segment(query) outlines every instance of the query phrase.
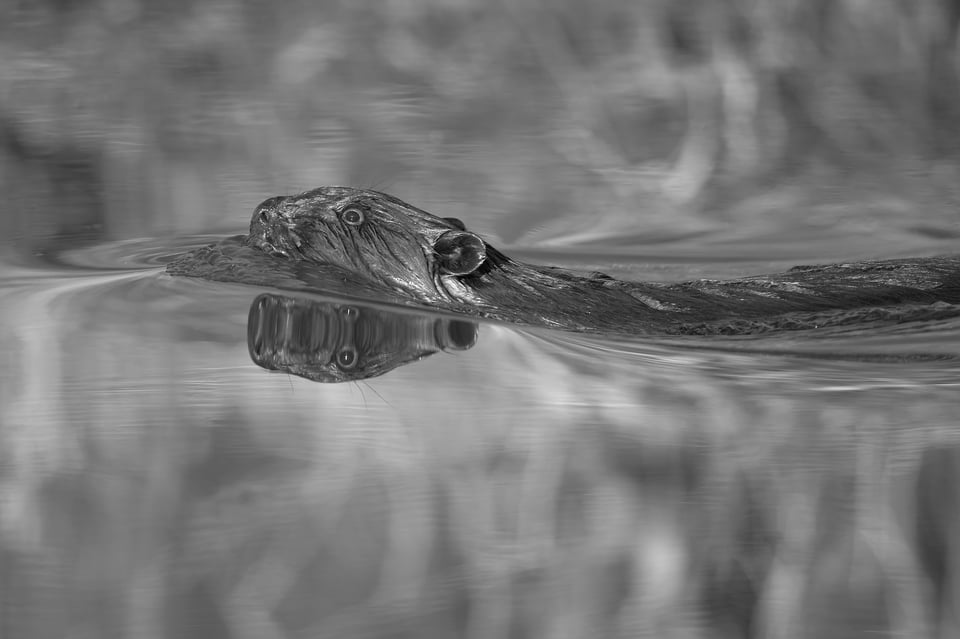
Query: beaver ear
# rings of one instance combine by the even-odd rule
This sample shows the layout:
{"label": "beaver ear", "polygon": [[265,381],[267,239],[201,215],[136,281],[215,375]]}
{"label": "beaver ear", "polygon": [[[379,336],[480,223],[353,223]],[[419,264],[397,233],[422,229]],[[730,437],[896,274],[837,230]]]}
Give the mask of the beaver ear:
{"label": "beaver ear", "polygon": [[445,217],[441,218],[456,228],[462,231],[466,231],[466,226],[460,219],[453,217]]}
{"label": "beaver ear", "polygon": [[434,245],[434,252],[438,256],[441,269],[444,273],[455,275],[466,275],[475,271],[486,260],[486,245],[480,237],[470,232],[458,230],[452,230],[444,233],[438,238]]}

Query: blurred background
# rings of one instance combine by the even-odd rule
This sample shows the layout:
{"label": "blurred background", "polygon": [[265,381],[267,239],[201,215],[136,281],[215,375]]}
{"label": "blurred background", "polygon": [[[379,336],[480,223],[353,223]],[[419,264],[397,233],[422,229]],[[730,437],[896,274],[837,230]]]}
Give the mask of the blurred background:
{"label": "blurred background", "polygon": [[384,190],[511,247],[577,257],[612,273],[649,279],[720,277],[777,270],[795,263],[955,251],[960,232],[960,59],[957,47],[960,0],[209,0],[0,0],[0,618],[0,639],[366,637],[765,639],[876,637],[947,639],[960,635],[960,364],[960,323],[930,321],[748,340],[616,343],[481,323],[476,346],[458,354],[442,353],[365,382],[329,385],[260,370],[249,360],[246,321],[258,289],[163,276],[158,269],[171,254],[245,228],[255,205],[269,196],[335,183]]}
{"label": "blurred background", "polygon": [[959,129],[957,30],[960,4],[954,0],[745,0],[547,1],[419,0],[284,2],[221,0],[156,4],[137,0],[6,0],[0,4],[0,175],[3,240],[45,251],[61,238],[120,238],[244,226],[254,205],[270,194],[295,192],[327,183],[379,188],[437,213],[464,217],[470,225],[507,243],[524,245],[600,241],[624,232],[668,235],[718,227],[764,225],[777,229],[824,227],[854,237],[889,221],[917,218],[914,231],[936,235],[957,222]]}

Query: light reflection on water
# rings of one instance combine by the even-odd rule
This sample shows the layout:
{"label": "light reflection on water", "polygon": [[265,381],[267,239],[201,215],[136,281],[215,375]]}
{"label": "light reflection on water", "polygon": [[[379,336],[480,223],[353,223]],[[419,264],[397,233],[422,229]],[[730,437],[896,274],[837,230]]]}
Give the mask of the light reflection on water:
{"label": "light reflection on water", "polygon": [[6,266],[0,288],[0,411],[3,474],[0,510],[6,636],[336,637],[673,636],[828,636],[874,632],[913,637],[955,633],[954,604],[960,434],[957,430],[960,329],[955,321],[820,338],[792,335],[759,339],[615,342],[480,323],[474,345],[436,353],[363,381],[327,385],[257,367],[249,358],[247,320],[259,289],[167,277],[159,268],[166,256],[206,239],[125,242],[67,254],[51,267]]}

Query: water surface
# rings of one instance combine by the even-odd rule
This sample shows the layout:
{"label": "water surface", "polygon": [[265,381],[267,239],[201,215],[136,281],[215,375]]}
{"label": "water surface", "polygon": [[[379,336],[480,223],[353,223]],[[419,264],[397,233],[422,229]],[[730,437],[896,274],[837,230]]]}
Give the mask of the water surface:
{"label": "water surface", "polygon": [[415,312],[322,295],[293,299],[285,292],[167,277],[161,265],[174,254],[238,232],[264,198],[335,184],[383,190],[437,215],[457,217],[508,255],[639,279],[721,278],[780,271],[796,264],[933,255],[960,251],[960,164],[954,132],[960,130],[957,3],[763,0],[715,2],[489,2],[478,0],[419,2],[183,2],[34,0],[0,5],[0,638],[545,638],[765,639],[878,637],[947,639],[960,636],[960,450],[957,437],[959,326],[953,308],[927,320],[738,338],[604,340]]}
{"label": "water surface", "polygon": [[[257,295],[283,292],[168,277],[161,266],[173,254],[213,239],[206,236],[128,241],[63,252],[42,263],[7,263],[0,281],[2,499],[0,503],[4,636],[271,637],[532,637],[947,636],[958,628],[953,614],[958,507],[960,324],[956,319],[749,338],[615,341],[480,322],[472,345],[426,355],[369,379],[330,385],[262,368],[252,361],[247,322]],[[684,259],[674,244],[637,246],[610,260],[616,275],[668,279],[765,272],[784,266],[768,248],[738,260],[703,249],[699,259]],[[318,295],[297,302],[388,317],[384,326],[452,319]],[[529,253],[528,257],[590,267],[603,256],[582,253]]]}

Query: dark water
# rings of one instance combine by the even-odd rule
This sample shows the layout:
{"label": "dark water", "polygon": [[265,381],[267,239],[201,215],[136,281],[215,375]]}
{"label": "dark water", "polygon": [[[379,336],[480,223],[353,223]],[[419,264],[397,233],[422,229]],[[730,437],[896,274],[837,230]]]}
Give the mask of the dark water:
{"label": "dark water", "polygon": [[[286,301],[280,292],[168,277],[161,265],[172,254],[210,239],[124,241],[60,254],[46,264],[7,263],[0,281],[0,400],[2,637],[844,637],[865,636],[948,637],[960,630],[955,613],[960,522],[960,322],[954,320],[731,340],[609,342],[563,333],[517,331],[505,325],[468,323],[320,296]],[[655,245],[633,251],[650,259],[619,260],[619,273],[670,279],[774,270],[771,260],[684,259],[658,259]],[[276,367],[306,371],[352,370],[356,378],[379,356],[379,377],[323,384],[255,365],[251,355]],[[566,263],[590,264],[597,256],[566,254]]]}

